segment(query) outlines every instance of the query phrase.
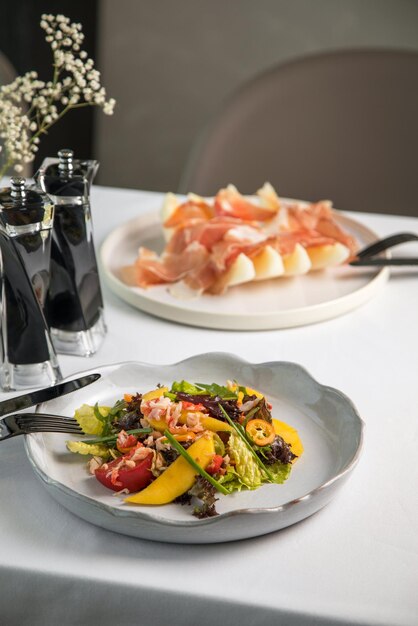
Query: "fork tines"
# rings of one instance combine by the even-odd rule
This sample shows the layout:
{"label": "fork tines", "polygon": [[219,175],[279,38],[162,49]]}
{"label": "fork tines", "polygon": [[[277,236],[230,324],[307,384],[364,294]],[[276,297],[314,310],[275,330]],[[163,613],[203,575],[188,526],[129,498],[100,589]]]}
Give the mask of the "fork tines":
{"label": "fork tines", "polygon": [[75,419],[69,417],[65,417],[43,414],[19,414],[14,416],[16,423],[20,428],[34,432],[44,432],[48,430],[56,432],[64,432],[76,434],[83,434],[83,430]]}
{"label": "fork tines", "polygon": [[51,415],[45,414],[28,414],[22,413],[14,416],[18,422],[26,423],[31,422],[38,423],[42,422],[51,423],[55,423],[65,425],[75,426],[79,426],[78,422],[73,418],[69,417],[69,418]]}
{"label": "fork tines", "polygon": [[26,431],[27,433],[44,432],[56,432],[72,434],[84,434],[82,430],[74,428],[66,427],[53,426],[45,425],[46,426],[38,425],[40,426],[33,425],[28,426]]}

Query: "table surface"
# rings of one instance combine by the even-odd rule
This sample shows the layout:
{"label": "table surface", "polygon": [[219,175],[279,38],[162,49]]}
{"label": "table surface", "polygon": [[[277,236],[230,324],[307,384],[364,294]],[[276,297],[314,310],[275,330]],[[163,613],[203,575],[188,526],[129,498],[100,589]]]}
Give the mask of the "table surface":
{"label": "table surface", "polygon": [[[0,458],[1,511],[0,520],[0,622],[8,625],[95,624],[118,626],[149,623],[248,625],[261,624],[417,624],[418,542],[417,454],[418,428],[418,270],[395,268],[387,285],[370,302],[343,316],[319,324],[286,330],[254,332],[228,332],[183,326],[147,315],[119,300],[103,284],[108,335],[100,351],[90,359],[59,356],[64,376],[100,365],[127,360],[138,360],[153,363],[173,363],[194,354],[212,351],[232,352],[252,362],[287,360],[301,364],[320,382],[340,389],[352,399],[366,424],[364,448],[358,465],[338,496],[318,513],[296,525],[270,535],[234,543],[193,546],[148,542],[106,531],[82,521],[55,502],[35,476],[24,453],[23,437],[1,443]],[[96,247],[119,224],[143,212],[160,208],[162,194],[94,187],[92,197]],[[418,232],[418,219],[357,213],[351,215],[381,236],[401,231]],[[418,249],[411,244],[409,250],[417,255]]]}

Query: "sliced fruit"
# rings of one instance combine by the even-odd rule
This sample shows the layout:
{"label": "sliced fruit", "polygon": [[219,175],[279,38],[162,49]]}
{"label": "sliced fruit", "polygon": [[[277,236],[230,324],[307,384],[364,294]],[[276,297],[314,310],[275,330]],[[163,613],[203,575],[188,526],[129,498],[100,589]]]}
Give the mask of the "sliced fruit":
{"label": "sliced fruit", "polygon": [[312,265],[311,270],[318,270],[339,265],[343,263],[348,259],[350,252],[346,246],[338,242],[334,244],[316,246],[307,248],[307,253],[310,259]]}
{"label": "sliced fruit", "polygon": [[[232,432],[233,428],[227,423],[212,417],[208,416],[202,416],[200,422],[205,430],[209,430],[213,432]],[[183,417],[181,417],[180,420],[182,422]]]}
{"label": "sliced fruit", "polygon": [[303,454],[304,448],[302,442],[296,429],[286,423],[273,418],[272,421],[275,433],[283,438],[286,443],[290,445],[292,451],[298,458]]}
{"label": "sliced fruit", "polygon": [[265,446],[271,444],[274,440],[276,435],[273,424],[270,423],[263,419],[257,419],[257,418],[249,421],[247,424],[245,429],[247,434],[254,444],[258,446]]}
{"label": "sliced fruit", "polygon": [[150,391],[143,395],[142,399],[145,401],[149,401],[160,397],[164,395],[164,393],[168,392],[168,387],[163,387]]}
{"label": "sliced fruit", "polygon": [[[232,432],[233,428],[227,423],[199,412],[194,412],[199,418],[200,423],[204,429],[214,432]],[[164,432],[167,427],[167,422],[164,420],[147,419],[153,429],[160,432]],[[187,411],[183,411],[178,420],[180,424],[186,424],[187,420]]]}
{"label": "sliced fruit", "polygon": [[280,200],[273,186],[267,181],[256,193],[260,200],[260,205],[269,209],[277,211],[280,207]]}
{"label": "sliced fruit", "polygon": [[[196,478],[196,469],[190,465],[184,457],[179,456],[158,478],[147,487],[138,493],[125,499],[126,503],[156,505],[161,505],[169,503],[190,489],[194,483]],[[204,469],[212,462],[215,451],[213,438],[211,434],[206,433],[187,449],[188,454]]]}
{"label": "sliced fruit", "polygon": [[280,254],[270,246],[266,246],[259,254],[252,259],[255,271],[255,276],[254,280],[263,280],[278,277],[284,274],[284,266],[282,258]]}
{"label": "sliced fruit", "polygon": [[307,273],[311,267],[311,262],[309,257],[305,249],[298,242],[295,246],[293,253],[283,256],[284,269],[285,269],[284,275],[287,276],[299,275]]}
{"label": "sliced fruit", "polygon": [[254,279],[256,274],[253,262],[251,260],[248,256],[243,253],[240,253],[225,275],[224,279],[226,286],[232,286],[248,282]]}

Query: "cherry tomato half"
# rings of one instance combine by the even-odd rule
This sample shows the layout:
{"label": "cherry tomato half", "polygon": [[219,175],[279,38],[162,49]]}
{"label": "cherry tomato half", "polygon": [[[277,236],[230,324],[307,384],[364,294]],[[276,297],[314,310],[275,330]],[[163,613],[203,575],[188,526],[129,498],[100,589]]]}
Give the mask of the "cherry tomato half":
{"label": "cherry tomato half", "polygon": [[220,455],[215,454],[213,457],[212,461],[206,468],[207,473],[211,474],[211,475],[220,473],[221,467],[223,463],[223,457]]}
{"label": "cherry tomato half", "polygon": [[121,430],[118,435],[116,445],[117,449],[123,454],[130,452],[130,450],[136,446],[138,442],[138,438],[132,434],[128,434],[123,430]]}
{"label": "cherry tomato half", "polygon": [[246,433],[255,444],[259,446],[265,446],[270,444],[274,441],[275,437],[275,433],[273,425],[265,420],[261,419],[252,419],[247,423],[246,428]]}
{"label": "cherry tomato half", "polygon": [[130,493],[139,491],[148,485],[151,481],[153,477],[150,471],[154,454],[150,454],[140,461],[132,468],[124,466],[117,468],[124,456],[114,460],[95,470],[95,475],[98,481],[108,488],[115,491],[119,491],[123,489],[128,489]]}

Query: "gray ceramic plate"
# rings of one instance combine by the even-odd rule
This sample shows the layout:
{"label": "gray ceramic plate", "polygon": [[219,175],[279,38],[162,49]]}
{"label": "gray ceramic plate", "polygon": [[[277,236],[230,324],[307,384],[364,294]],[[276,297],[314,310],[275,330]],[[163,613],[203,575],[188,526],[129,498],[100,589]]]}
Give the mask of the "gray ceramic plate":
{"label": "gray ceramic plate", "polygon": [[193,357],[176,364],[164,366],[133,362],[107,366],[94,370],[102,372],[102,379],[88,387],[38,407],[39,412],[47,411],[70,416],[82,403],[111,405],[125,393],[146,391],[160,384],[182,379],[223,383],[227,380],[236,379],[242,384],[261,390],[273,405],[273,416],[294,426],[298,430],[306,451],[295,464],[288,480],[282,485],[267,485],[257,490],[221,496],[217,504],[218,516],[203,520],[192,517],[190,508],[173,504],[154,507],[126,505],[122,496],[116,496],[87,474],[85,458],[67,452],[65,444],[68,435],[41,433],[26,437],[27,453],[37,475],[53,497],[71,512],[96,525],[116,532],[140,538],[176,543],[214,543],[237,540],[273,532],[302,520],[325,506],[345,482],[358,459],[362,441],[363,423],[351,401],[341,391],[317,383],[302,366],[289,362],[249,363],[235,356],[222,353],[212,353]]}

